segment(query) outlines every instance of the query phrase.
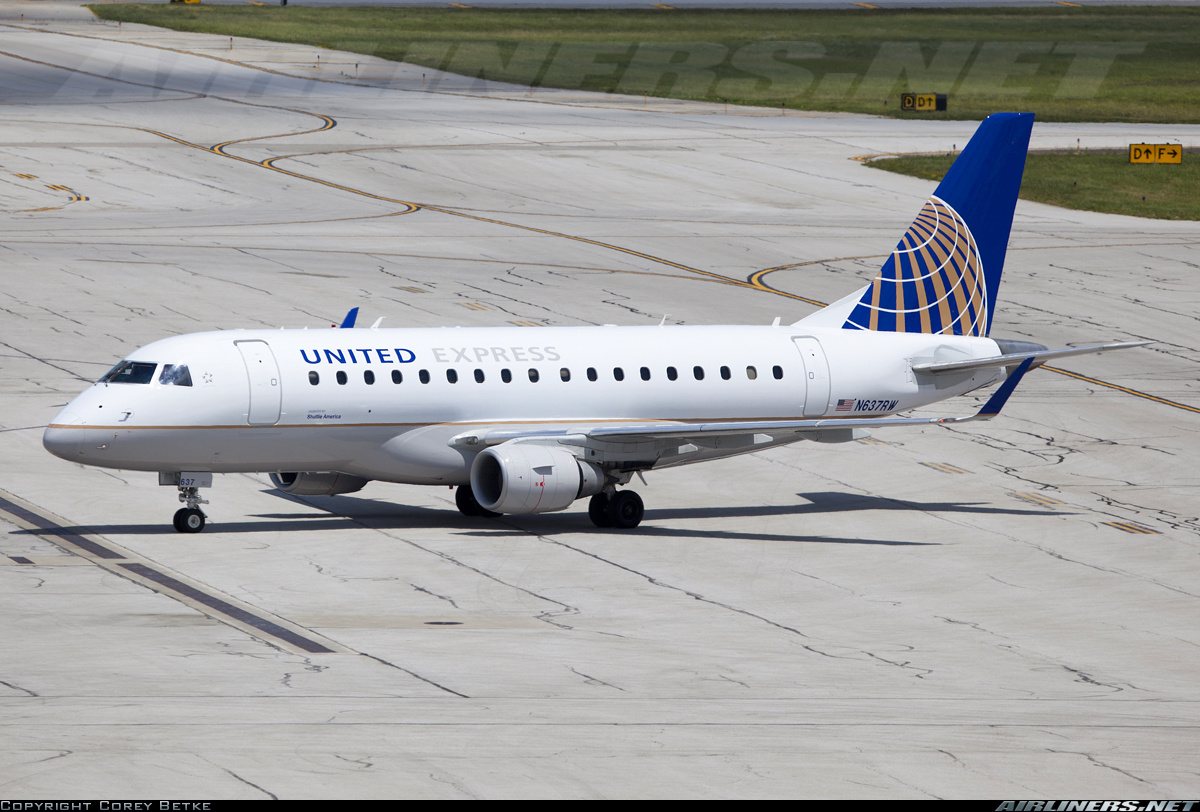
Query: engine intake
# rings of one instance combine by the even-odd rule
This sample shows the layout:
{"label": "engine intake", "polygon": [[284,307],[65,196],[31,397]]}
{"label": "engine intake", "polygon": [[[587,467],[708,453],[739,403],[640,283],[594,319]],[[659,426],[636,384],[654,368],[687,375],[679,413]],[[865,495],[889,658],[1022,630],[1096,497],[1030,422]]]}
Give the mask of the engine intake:
{"label": "engine intake", "polygon": [[315,495],[335,495],[355,492],[362,489],[370,480],[337,472],[280,472],[270,474],[270,478],[275,487],[287,494],[304,496]]}
{"label": "engine intake", "polygon": [[528,514],[563,510],[578,498],[599,493],[604,486],[604,473],[598,466],[578,459],[568,451],[539,445],[518,443],[504,443],[479,453],[472,464],[471,487],[477,501],[485,509],[502,513]]}

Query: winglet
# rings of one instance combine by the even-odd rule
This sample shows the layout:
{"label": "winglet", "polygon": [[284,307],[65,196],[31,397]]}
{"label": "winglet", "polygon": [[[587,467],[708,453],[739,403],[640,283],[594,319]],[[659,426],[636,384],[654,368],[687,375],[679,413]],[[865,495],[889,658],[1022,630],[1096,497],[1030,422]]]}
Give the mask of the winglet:
{"label": "winglet", "polygon": [[359,310],[359,307],[354,307],[348,311],[346,316],[341,323],[340,328],[345,329],[354,327]]}
{"label": "winglet", "polygon": [[963,422],[975,420],[987,420],[997,416],[1005,405],[1010,396],[1034,362],[1035,356],[1029,356],[1011,373],[977,414],[969,417],[950,418],[940,422]]}

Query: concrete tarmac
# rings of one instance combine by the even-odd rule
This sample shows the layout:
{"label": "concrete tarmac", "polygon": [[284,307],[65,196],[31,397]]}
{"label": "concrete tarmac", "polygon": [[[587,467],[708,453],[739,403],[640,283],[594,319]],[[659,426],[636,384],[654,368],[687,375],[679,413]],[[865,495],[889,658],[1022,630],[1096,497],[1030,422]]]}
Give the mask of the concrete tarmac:
{"label": "concrete tarmac", "polygon": [[[360,323],[393,326],[628,324],[794,321],[868,281],[932,190],[932,184],[865,167],[860,155],[962,148],[976,124],[797,114],[504,86],[333,52],[294,46],[103,24],[69,3],[0,1],[0,217],[0,798],[646,797],[1189,798],[1200,789],[1194,754],[1200,720],[1200,527],[1197,504],[1200,229],[1195,225],[1019,204],[992,335],[1047,343],[1152,339],[1152,347],[1075,360],[1030,375],[998,421],[952,429],[898,430],[844,446],[805,444],[648,476],[646,521],[633,533],[595,531],[582,505],[562,513],[486,521],[461,518],[449,490],[373,483],[357,494],[328,498],[281,498],[263,475],[217,476],[203,535],[173,533],[175,494],[152,475],[72,467],[41,449],[41,429],[64,403],[134,348],[172,334],[222,328],[325,326],[360,305]],[[1196,145],[1195,126],[1035,125],[1032,146],[1097,148],[1172,139]],[[982,401],[964,397],[939,413],[968,414]]]}

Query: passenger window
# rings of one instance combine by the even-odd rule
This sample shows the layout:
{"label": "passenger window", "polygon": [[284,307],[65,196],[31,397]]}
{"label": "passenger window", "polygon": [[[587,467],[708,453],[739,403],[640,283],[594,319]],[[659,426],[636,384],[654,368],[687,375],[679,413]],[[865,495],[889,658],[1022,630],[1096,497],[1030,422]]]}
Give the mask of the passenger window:
{"label": "passenger window", "polygon": [[536,383],[539,379],[539,375],[538,370],[534,368],[530,368],[528,371],[528,375],[530,382]]}
{"label": "passenger window", "polygon": [[338,371],[336,374],[336,380],[339,385],[344,385],[348,382],[348,377],[345,371]]}
{"label": "passenger window", "polygon": [[569,369],[564,367],[560,369],[560,377],[563,382],[569,382],[571,377]]}
{"label": "passenger window", "polygon": [[731,369],[727,366],[720,366],[720,373],[723,380],[731,380]]}
{"label": "passenger window", "polygon": [[315,386],[319,384],[319,374],[315,371],[311,371],[308,373],[308,377],[310,384]]}
{"label": "passenger window", "polygon": [[587,370],[587,379],[592,382],[597,381],[598,375],[596,369],[590,366]]}
{"label": "passenger window", "polygon": [[370,370],[366,370],[364,373],[364,380],[367,385],[373,385],[375,382],[375,376],[374,372]]}
{"label": "passenger window", "polygon": [[446,369],[446,375],[447,381],[452,384],[456,384],[458,380],[457,370],[453,369]]}
{"label": "passenger window", "polygon": [[677,369],[673,366],[668,366],[666,371],[668,379],[671,381],[677,380],[678,376]]}
{"label": "passenger window", "polygon": [[757,372],[755,366],[746,366],[746,375],[749,380],[755,380],[757,377]]}
{"label": "passenger window", "polygon": [[402,383],[403,377],[401,371],[397,369],[393,369],[391,373],[392,382],[395,384],[399,384]]}
{"label": "passenger window", "polygon": [[474,377],[477,383],[484,383],[485,379],[485,374],[483,370],[478,368],[474,370]]}
{"label": "passenger window", "polygon": [[428,384],[430,381],[430,375],[428,370],[423,369],[419,371],[419,379],[422,384]]}
{"label": "passenger window", "polygon": [[615,381],[623,381],[624,377],[624,373],[622,368],[618,367],[613,369],[613,374]]}
{"label": "passenger window", "polygon": [[695,366],[693,369],[694,378],[699,381],[704,379],[704,369],[700,366]]}
{"label": "passenger window", "polygon": [[650,371],[648,367],[640,367],[640,376],[643,381],[650,381],[651,377]]}
{"label": "passenger window", "polygon": [[187,365],[177,365],[165,364],[159,379],[160,384],[192,387],[192,382]]}
{"label": "passenger window", "polygon": [[772,370],[774,378],[778,380],[783,378],[783,370],[781,366],[775,365]]}
{"label": "passenger window", "polygon": [[504,383],[510,383],[512,380],[512,375],[510,370],[506,368],[501,370],[501,378]]}

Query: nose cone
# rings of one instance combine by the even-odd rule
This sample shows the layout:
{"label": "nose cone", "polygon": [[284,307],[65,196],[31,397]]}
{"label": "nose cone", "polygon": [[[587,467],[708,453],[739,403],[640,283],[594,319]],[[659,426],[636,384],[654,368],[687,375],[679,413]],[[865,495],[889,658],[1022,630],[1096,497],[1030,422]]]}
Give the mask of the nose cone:
{"label": "nose cone", "polygon": [[63,459],[78,462],[84,436],[84,420],[68,406],[56,416],[43,434],[43,444],[47,451]]}

